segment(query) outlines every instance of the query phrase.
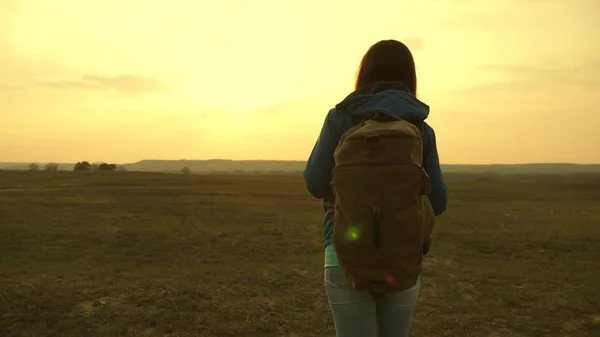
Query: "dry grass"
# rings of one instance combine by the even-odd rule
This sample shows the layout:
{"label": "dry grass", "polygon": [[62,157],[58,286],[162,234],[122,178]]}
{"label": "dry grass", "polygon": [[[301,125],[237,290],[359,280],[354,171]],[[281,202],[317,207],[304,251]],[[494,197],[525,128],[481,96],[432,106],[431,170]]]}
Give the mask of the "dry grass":
{"label": "dry grass", "polygon": [[[320,203],[307,195],[300,175],[261,176],[227,175],[184,176],[164,174],[130,173],[92,174],[65,172],[0,172],[0,336],[332,336],[332,323],[323,288],[322,217]],[[423,288],[413,327],[413,336],[600,336],[600,176],[539,177],[522,184],[520,176],[491,179],[449,174],[450,202],[448,213],[439,220],[423,277]]]}

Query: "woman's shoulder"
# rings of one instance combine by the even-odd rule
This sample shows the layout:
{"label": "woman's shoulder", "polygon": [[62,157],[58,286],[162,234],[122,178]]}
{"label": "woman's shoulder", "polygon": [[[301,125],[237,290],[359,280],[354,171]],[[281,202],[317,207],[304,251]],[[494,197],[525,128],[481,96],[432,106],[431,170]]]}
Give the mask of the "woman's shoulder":
{"label": "woman's shoulder", "polygon": [[427,123],[424,120],[419,127],[422,137],[423,141],[427,147],[430,143],[435,143],[435,132],[432,126]]}
{"label": "woman's shoulder", "polygon": [[422,130],[420,130],[423,134],[432,135],[434,134],[434,130],[432,126],[427,123],[428,122],[423,121],[421,124],[420,129]]}

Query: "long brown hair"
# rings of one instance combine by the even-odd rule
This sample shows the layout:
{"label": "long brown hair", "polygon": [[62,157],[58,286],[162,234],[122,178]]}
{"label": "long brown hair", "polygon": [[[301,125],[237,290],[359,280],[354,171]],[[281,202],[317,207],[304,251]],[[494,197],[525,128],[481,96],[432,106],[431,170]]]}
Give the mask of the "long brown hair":
{"label": "long brown hair", "polygon": [[417,84],[415,65],[412,53],[406,45],[396,40],[382,40],[371,46],[362,59],[356,76],[355,89],[380,81],[394,81],[403,82],[411,93],[416,96]]}

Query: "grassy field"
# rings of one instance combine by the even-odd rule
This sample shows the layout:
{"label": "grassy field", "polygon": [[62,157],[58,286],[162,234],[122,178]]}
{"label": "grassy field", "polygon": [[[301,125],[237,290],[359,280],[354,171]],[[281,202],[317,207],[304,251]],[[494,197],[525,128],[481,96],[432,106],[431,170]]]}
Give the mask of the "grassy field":
{"label": "grassy field", "polygon": [[[247,175],[183,175],[142,173],[0,172],[0,336],[31,336],[334,336],[333,324],[323,289],[322,209],[320,203],[307,195],[300,175],[257,176]],[[600,175],[497,177],[452,174],[446,177],[449,188],[449,211],[437,222],[431,254],[426,258],[422,290],[412,330],[413,336],[600,336]]]}

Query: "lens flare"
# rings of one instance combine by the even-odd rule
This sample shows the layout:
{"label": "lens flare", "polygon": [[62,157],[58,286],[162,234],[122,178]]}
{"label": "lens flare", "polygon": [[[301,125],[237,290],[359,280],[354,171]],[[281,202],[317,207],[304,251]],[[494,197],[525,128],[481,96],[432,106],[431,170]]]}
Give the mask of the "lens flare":
{"label": "lens flare", "polygon": [[355,241],[359,239],[360,235],[360,229],[358,226],[354,225],[350,227],[349,226],[346,236],[349,241]]}
{"label": "lens flare", "polygon": [[385,278],[387,283],[391,285],[392,286],[394,286],[396,283],[396,281],[393,276],[389,275],[386,275]]}

